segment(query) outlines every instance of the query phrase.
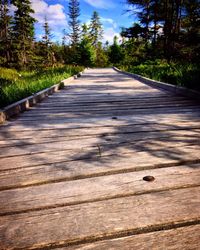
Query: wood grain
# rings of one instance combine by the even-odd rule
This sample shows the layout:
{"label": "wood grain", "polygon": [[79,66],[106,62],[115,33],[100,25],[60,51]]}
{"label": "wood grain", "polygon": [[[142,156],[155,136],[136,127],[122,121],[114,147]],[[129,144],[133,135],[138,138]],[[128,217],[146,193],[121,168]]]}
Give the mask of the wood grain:
{"label": "wood grain", "polygon": [[114,250],[118,249],[129,250],[147,250],[152,249],[161,250],[165,249],[166,250],[176,250],[180,249],[189,250],[199,250],[199,239],[200,225],[195,225],[193,226],[183,227],[175,229],[159,231],[160,232],[154,232],[143,234],[135,235],[127,237],[113,239],[109,240],[105,240],[89,244],[85,244],[76,246],[57,248],[54,250]]}
{"label": "wood grain", "polygon": [[[168,249],[199,249],[200,220],[200,103],[196,101],[148,86],[137,80],[109,69],[88,69],[83,75],[64,88],[21,115],[13,118],[0,127],[0,249],[38,249],[112,249],[116,250],[127,249]],[[145,176],[150,176],[153,181],[147,182]]]}
{"label": "wood grain", "polygon": [[[115,235],[124,232],[132,232],[143,229],[153,227],[163,227],[170,224],[176,225],[181,222],[200,220],[200,188],[189,188],[187,189],[176,190],[144,195],[135,197],[121,198],[110,200],[84,204],[52,209],[42,211],[32,212],[28,214],[18,214],[0,217],[0,233],[1,245],[3,249],[10,249],[19,248],[32,249],[52,245],[56,245],[73,242],[79,242],[88,239],[102,238],[106,236]],[[155,209],[157,207],[160,209]]]}
{"label": "wood grain", "polygon": [[[104,200],[119,197],[127,196],[164,190],[170,190],[200,185],[200,164],[188,164],[175,167],[128,173],[104,176],[66,182],[55,183],[19,189],[4,191],[0,192],[0,198],[1,202],[0,207],[0,215],[7,213],[11,213],[42,209],[53,207],[83,203],[88,202],[93,202],[99,200]],[[144,181],[142,177],[150,175],[155,178],[155,182],[149,183]]]}

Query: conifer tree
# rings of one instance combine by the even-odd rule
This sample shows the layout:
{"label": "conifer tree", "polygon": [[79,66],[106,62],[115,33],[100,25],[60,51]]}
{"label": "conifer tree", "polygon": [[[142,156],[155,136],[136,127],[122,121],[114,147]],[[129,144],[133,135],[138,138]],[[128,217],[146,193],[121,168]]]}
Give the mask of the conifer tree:
{"label": "conifer tree", "polygon": [[100,18],[98,12],[94,11],[91,18],[90,27],[90,36],[93,46],[98,47],[98,44],[101,40],[103,36],[103,30],[102,25],[100,21]]}
{"label": "conifer tree", "polygon": [[34,37],[34,27],[35,19],[31,16],[34,12],[32,8],[31,7],[31,1],[29,0],[12,0],[12,4],[16,7],[16,11],[14,13],[13,33],[13,37],[15,49],[15,53],[17,64],[22,67],[26,67],[30,61],[32,52],[31,48],[32,48]]}
{"label": "conifer tree", "polygon": [[79,6],[80,4],[78,0],[70,0],[69,3],[68,8],[69,6],[69,14],[68,12],[69,18],[69,22],[70,32],[69,36],[71,41],[72,46],[75,47],[77,46],[80,38],[80,20],[79,22],[78,18],[80,15],[80,8]]}
{"label": "conifer tree", "polygon": [[10,61],[11,53],[11,17],[9,14],[9,9],[10,1],[8,0],[0,0],[0,55],[1,53],[0,63],[7,65]]}
{"label": "conifer tree", "polygon": [[118,43],[118,39],[116,35],[113,40],[113,44],[110,48],[109,54],[110,62],[114,64],[120,63],[121,60],[123,60],[123,54],[122,49]]}
{"label": "conifer tree", "polygon": [[92,46],[91,40],[89,34],[89,29],[87,25],[85,24],[83,24],[82,27],[81,37],[81,41],[79,46],[80,56],[80,64],[86,66],[86,67],[90,66],[94,66],[95,61],[96,57],[96,54],[94,46]]}
{"label": "conifer tree", "polygon": [[44,49],[43,54],[44,52],[45,59],[47,62],[47,64],[49,64],[51,60],[52,56],[52,51],[51,47],[52,43],[51,40],[52,36],[48,21],[47,22],[47,17],[45,17],[45,21],[43,26],[44,30],[44,35],[42,40],[43,46],[44,44]]}

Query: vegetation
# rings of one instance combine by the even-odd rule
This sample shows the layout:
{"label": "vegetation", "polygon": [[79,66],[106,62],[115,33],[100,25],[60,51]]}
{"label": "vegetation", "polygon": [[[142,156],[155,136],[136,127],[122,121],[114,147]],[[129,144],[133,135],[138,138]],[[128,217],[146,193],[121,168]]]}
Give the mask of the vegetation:
{"label": "vegetation", "polygon": [[59,67],[42,69],[37,71],[36,70],[32,71],[18,71],[14,69],[10,69],[0,68],[0,94],[1,96],[0,101],[0,106],[1,108],[7,105],[24,98],[60,82],[60,81],[69,77],[83,70],[83,67],[75,66],[61,66]]}
{"label": "vegetation", "polygon": [[154,61],[146,61],[145,63],[135,66],[122,66],[121,68],[126,71],[144,76],[148,78],[149,78],[160,81],[173,84],[180,86],[184,86],[190,88],[200,91],[200,87],[199,83],[200,75],[199,65],[197,64],[188,63],[182,64],[173,62],[169,63],[165,60],[158,60]]}
{"label": "vegetation", "polygon": [[122,29],[121,36],[125,39],[121,46],[124,52],[124,60],[118,61],[117,65],[132,72],[152,78],[170,83],[188,87],[200,90],[199,82],[200,70],[200,2],[197,0],[188,1],[188,0],[175,1],[161,0],[147,0],[143,1],[127,0],[127,3],[136,8],[138,12],[133,14],[137,15],[139,21],[138,23],[134,23],[132,27]]}
{"label": "vegetation", "polygon": [[[69,20],[68,24],[69,30],[63,32],[63,36],[62,43],[56,43],[52,41],[53,33],[48,24],[48,16],[44,19],[43,35],[40,41],[34,39],[35,35],[34,25],[36,21],[32,16],[34,11],[31,7],[31,0],[0,0],[0,100],[1,106],[6,105],[51,85],[58,81],[71,75],[72,71],[79,69],[76,65],[80,65],[86,67],[104,67],[113,65],[129,71],[162,81],[192,88],[199,90],[200,54],[200,5],[199,0],[141,0],[143,1],[129,0],[125,1],[131,6],[130,14],[137,15],[138,22],[129,27],[123,27],[121,31],[121,41],[119,42],[117,37],[113,37],[113,44],[106,43],[102,44],[103,28],[101,22],[101,18],[96,11],[93,12],[89,24],[81,24],[79,19],[80,15],[80,7],[79,0],[69,0],[68,5],[69,9],[68,12]],[[9,11],[11,4],[15,7],[14,15]],[[73,66],[63,66],[65,65],[75,65]],[[137,10],[136,13],[131,10]]]}

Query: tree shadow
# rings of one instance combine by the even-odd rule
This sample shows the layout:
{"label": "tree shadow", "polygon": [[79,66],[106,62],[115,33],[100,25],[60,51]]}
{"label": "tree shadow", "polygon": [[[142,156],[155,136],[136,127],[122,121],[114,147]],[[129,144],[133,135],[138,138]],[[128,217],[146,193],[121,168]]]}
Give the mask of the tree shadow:
{"label": "tree shadow", "polygon": [[63,90],[45,100],[29,111],[10,121],[0,128],[0,168],[1,188],[11,187],[15,185],[33,185],[47,182],[67,180],[131,171],[178,165],[185,163],[189,166],[194,167],[193,162],[200,162],[200,157],[198,153],[200,148],[200,106],[199,102],[182,97],[173,95],[168,92],[162,91],[139,82],[128,76],[115,72],[110,69],[98,70],[90,70]]}

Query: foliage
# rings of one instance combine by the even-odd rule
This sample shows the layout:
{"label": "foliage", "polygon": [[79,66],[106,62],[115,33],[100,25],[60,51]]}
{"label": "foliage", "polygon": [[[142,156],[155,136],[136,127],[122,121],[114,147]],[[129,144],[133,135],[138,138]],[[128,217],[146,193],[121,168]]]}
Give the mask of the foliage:
{"label": "foliage", "polygon": [[200,76],[200,66],[199,64],[195,64],[187,63],[182,64],[178,62],[171,62],[169,63],[165,60],[158,60],[154,61],[145,61],[147,62],[136,66],[122,66],[121,68],[127,71],[147,77],[153,79],[169,83],[176,85],[183,86],[195,89],[200,91],[200,86],[199,82]]}
{"label": "foliage", "polygon": [[111,63],[116,64],[122,61],[124,57],[124,54],[122,48],[117,42],[117,38],[115,35],[114,40],[114,41],[113,45],[110,46],[109,55],[109,59]]}
{"label": "foliage", "polygon": [[75,66],[61,66],[61,67],[41,69],[37,71],[23,71],[17,72],[16,70],[12,69],[0,68],[0,107],[2,107],[24,98],[33,94],[41,90],[51,86],[83,70],[83,67]]}
{"label": "foliage", "polygon": [[0,64],[4,64],[7,65],[10,60],[11,54],[11,17],[9,14],[9,7],[10,1],[8,0],[1,0],[0,3],[0,56]]}
{"label": "foliage", "polygon": [[139,24],[134,24],[134,26],[129,28],[124,28],[122,31],[122,36],[129,38],[143,38],[146,44],[150,43],[152,47],[151,54],[157,55],[157,46],[164,57],[169,61],[171,60],[183,58],[190,61],[197,60],[200,56],[200,4],[199,0],[180,0],[176,1],[156,0],[145,0],[143,1],[127,0],[127,3],[137,8],[138,10],[137,15],[139,20]]}
{"label": "foliage", "polygon": [[70,0],[69,3],[69,14],[68,12],[69,18],[69,22],[68,22],[70,29],[71,32],[69,36],[70,36],[71,43],[73,47],[77,47],[80,37],[80,20],[79,22],[78,18],[80,15],[80,9],[79,5],[80,5],[78,0]]}
{"label": "foliage", "polygon": [[102,44],[103,43],[99,42],[96,49],[96,55],[95,66],[98,67],[104,67],[108,66],[108,57],[104,49],[103,50]]}
{"label": "foliage", "polygon": [[31,7],[31,1],[29,0],[23,0],[25,1],[17,0],[12,0],[12,4],[16,7],[16,9],[14,13],[13,26],[13,44],[15,59],[18,66],[22,67],[26,67],[26,66],[29,62],[32,54],[32,50],[31,49],[33,44],[34,32],[34,25],[35,19],[30,15],[34,13],[34,12],[32,8]]}
{"label": "foliage", "polygon": [[95,49],[92,45],[91,41],[89,39],[85,38],[81,41],[79,48],[80,54],[80,65],[83,65],[87,67],[91,67],[95,65],[96,53]]}
{"label": "foliage", "polygon": [[55,60],[54,57],[54,52],[52,50],[52,44],[51,39],[52,37],[51,30],[48,23],[47,18],[48,17],[45,17],[45,21],[43,26],[44,30],[44,34],[42,38],[42,44],[43,49],[41,54],[44,58],[44,64],[47,66],[53,66]]}
{"label": "foliage", "polygon": [[91,18],[89,30],[90,30],[89,32],[91,41],[93,46],[98,47],[98,43],[101,41],[103,33],[102,25],[100,21],[100,18],[98,12],[94,11]]}

